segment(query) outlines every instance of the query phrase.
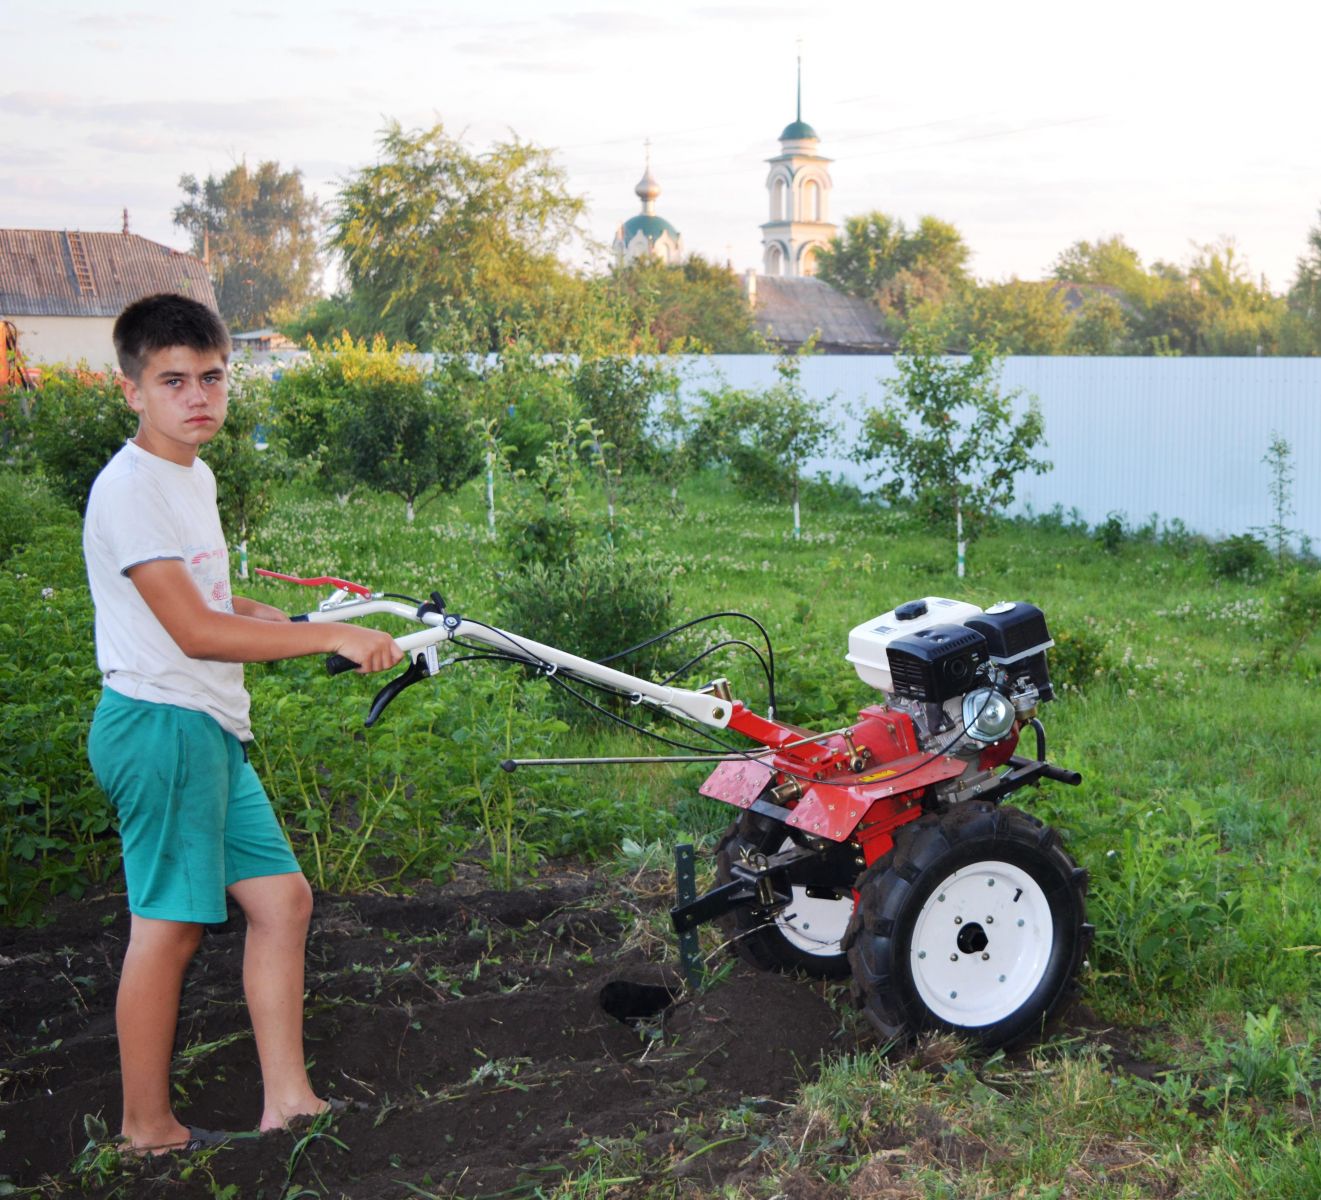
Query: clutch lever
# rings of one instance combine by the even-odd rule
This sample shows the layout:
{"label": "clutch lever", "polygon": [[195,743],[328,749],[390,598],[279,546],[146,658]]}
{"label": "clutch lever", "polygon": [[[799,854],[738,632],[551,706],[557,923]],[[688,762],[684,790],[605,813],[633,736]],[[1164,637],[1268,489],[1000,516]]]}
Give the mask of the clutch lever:
{"label": "clutch lever", "polygon": [[425,654],[418,654],[410,663],[406,670],[386,684],[375,696],[368,715],[364,722],[365,727],[372,727],[383,713],[386,707],[406,688],[429,677],[432,672],[427,663]]}

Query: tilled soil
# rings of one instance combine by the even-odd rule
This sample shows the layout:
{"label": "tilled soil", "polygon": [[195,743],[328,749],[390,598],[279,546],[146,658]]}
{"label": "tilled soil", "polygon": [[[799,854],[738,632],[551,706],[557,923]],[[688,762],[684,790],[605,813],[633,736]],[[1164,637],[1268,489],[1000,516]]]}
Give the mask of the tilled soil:
{"label": "tilled soil", "polygon": [[[319,897],[308,952],[307,1049],[318,1089],[352,1103],[330,1126],[240,1138],[215,1153],[192,1159],[173,1156],[124,1168],[107,1148],[118,1128],[120,1104],[113,1013],[116,979],[129,928],[122,897],[106,896],[61,905],[52,924],[37,930],[0,930],[0,1180],[54,1194],[190,1197],[228,1195],[248,1200],[302,1195],[360,1197],[533,1195],[591,1167],[595,1148],[608,1139],[629,1138],[674,1177],[713,1187],[756,1149],[702,1127],[704,1118],[740,1104],[768,1112],[789,1098],[825,1052],[841,1049],[839,1017],[817,984],[735,967],[709,989],[691,994],[661,956],[655,916],[667,904],[660,892],[642,901],[610,879],[568,869],[512,894],[455,885],[410,896]],[[176,1108],[183,1120],[211,1129],[251,1131],[259,1112],[259,1078],[241,990],[242,917],[208,930],[185,987],[174,1068]]]}

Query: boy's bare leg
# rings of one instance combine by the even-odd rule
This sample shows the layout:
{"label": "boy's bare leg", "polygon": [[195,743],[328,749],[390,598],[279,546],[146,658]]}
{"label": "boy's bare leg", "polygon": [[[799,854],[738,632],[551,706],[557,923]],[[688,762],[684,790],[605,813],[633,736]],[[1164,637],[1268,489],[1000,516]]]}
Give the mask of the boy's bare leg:
{"label": "boy's bare leg", "polygon": [[134,1149],[143,1153],[181,1147],[189,1140],[189,1130],[176,1119],[170,1101],[169,1077],[183,976],[201,938],[201,925],[131,915],[130,939],[121,973],[117,997],[116,1014],[123,1092],[123,1115],[121,1133]]}
{"label": "boy's bare leg", "polygon": [[301,872],[246,879],[228,888],[247,918],[243,979],[262,1074],[264,1095],[260,1131],[282,1128],[293,1117],[321,1112],[327,1104],[314,1094],[306,1072],[303,1039],[304,961],[306,937],[312,909],[312,892]]}

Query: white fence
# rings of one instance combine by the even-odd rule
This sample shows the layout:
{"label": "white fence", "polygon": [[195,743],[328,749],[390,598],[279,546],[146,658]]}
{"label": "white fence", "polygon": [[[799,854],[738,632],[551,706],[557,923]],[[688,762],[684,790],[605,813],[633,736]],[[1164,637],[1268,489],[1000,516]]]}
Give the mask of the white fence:
{"label": "white fence", "polygon": [[[1163,523],[1177,518],[1193,531],[1219,537],[1264,528],[1272,523],[1271,470],[1262,460],[1275,434],[1287,440],[1293,453],[1292,514],[1286,524],[1321,545],[1321,359],[1243,358],[1147,358],[1014,357],[1005,360],[1001,385],[1039,398],[1052,470],[1040,476],[1025,475],[1019,480],[1016,511],[1076,510],[1093,526],[1114,511],[1136,526],[1156,514]],[[804,360],[801,378],[806,393],[817,398],[834,397],[829,411],[842,428],[845,447],[856,439],[859,411],[885,399],[884,382],[897,376],[893,358],[882,356],[821,356]],[[689,361],[684,371],[686,396],[723,381],[734,388],[762,388],[774,382],[774,359],[764,356],[718,356]],[[840,456],[805,463],[806,474],[822,471],[863,485],[866,469]]]}

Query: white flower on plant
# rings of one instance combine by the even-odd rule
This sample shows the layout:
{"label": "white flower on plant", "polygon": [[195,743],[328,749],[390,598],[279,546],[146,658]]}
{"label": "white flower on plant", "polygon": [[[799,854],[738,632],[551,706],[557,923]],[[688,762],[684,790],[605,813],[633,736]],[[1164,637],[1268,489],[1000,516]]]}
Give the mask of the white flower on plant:
{"label": "white flower on plant", "polygon": [[52,587],[43,587],[41,594],[43,599],[48,600],[54,596],[56,590]]}

